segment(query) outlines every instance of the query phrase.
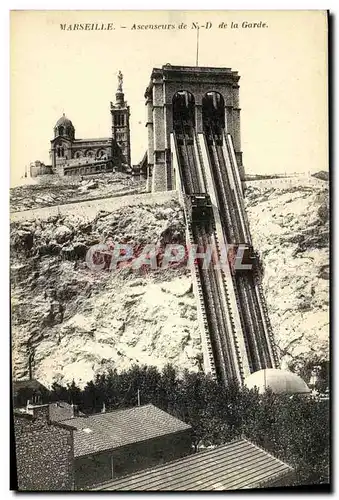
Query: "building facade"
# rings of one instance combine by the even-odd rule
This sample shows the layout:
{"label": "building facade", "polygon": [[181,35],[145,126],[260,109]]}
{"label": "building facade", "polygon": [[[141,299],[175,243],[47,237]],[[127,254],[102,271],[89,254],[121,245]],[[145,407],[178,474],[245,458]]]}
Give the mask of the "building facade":
{"label": "building facade", "polygon": [[186,456],[192,452],[192,440],[190,431],[185,430],[177,433],[171,433],[166,436],[159,436],[148,440],[140,441],[127,445],[106,450],[102,452],[76,457],[74,463],[75,487],[77,490],[83,489],[118,478],[155,466]]}
{"label": "building facade", "polygon": [[28,401],[39,404],[47,402],[49,395],[49,390],[42,384],[37,380],[33,378],[23,380],[12,380],[12,390],[13,402],[14,408],[24,407]]}
{"label": "building facade", "polygon": [[14,427],[16,458],[16,467],[18,487],[19,491],[68,491],[74,489],[74,450],[73,427],[59,422],[52,422],[49,417],[49,404],[27,408],[27,412],[14,412]]}
{"label": "building facade", "polygon": [[101,483],[159,464],[188,455],[192,452],[192,430],[190,426],[180,420],[152,405],[152,404],[140,406],[69,419],[62,422],[74,426],[77,430],[74,434],[74,453],[75,485],[76,489],[85,489],[95,484]]}
{"label": "building facade", "polygon": [[31,163],[30,166],[30,175],[31,177],[35,177],[43,175],[48,175],[53,173],[51,165],[46,165],[42,162],[38,160],[35,160],[37,161]]}
{"label": "building facade", "polygon": [[224,130],[232,136],[238,166],[241,178],[243,178],[242,155],[240,137],[239,76],[237,71],[225,68],[174,66],[168,64],[158,68],[154,68],[151,75],[150,82],[145,93],[147,116],[146,126],[148,133],[148,155],[147,160],[148,166],[149,190],[156,191],[163,191],[175,189],[175,177],[172,170],[170,135],[175,131],[174,114],[175,99],[179,93],[186,93],[191,99],[193,111],[193,127],[196,133],[202,133],[204,129],[204,110],[206,98],[212,96],[218,100],[218,106],[221,111]]}
{"label": "building facade", "polygon": [[75,129],[71,120],[67,118],[64,114],[57,122],[54,128],[54,137],[51,141],[51,147],[50,154],[52,166],[52,171],[60,176],[69,175],[82,175],[112,171],[113,167],[113,142],[112,138],[75,139]]}
{"label": "building facade", "polygon": [[80,490],[124,476],[146,468],[188,455],[192,452],[192,430],[189,425],[156,407],[151,404],[89,415],[82,414],[77,407],[64,402],[56,402],[43,405],[30,405],[16,410],[14,416],[14,427],[18,484],[19,490]]}

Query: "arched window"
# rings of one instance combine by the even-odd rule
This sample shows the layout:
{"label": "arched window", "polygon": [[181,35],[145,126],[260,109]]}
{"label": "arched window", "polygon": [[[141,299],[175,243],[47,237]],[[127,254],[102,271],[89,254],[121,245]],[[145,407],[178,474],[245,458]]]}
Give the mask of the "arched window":
{"label": "arched window", "polygon": [[62,147],[61,150],[61,157],[64,157],[64,147]]}
{"label": "arched window", "polygon": [[213,130],[213,132],[225,128],[225,104],[223,96],[218,92],[214,91],[210,91],[205,94],[202,100],[202,106],[203,124],[205,129]]}
{"label": "arched window", "polygon": [[174,128],[182,129],[183,127],[194,126],[195,122],[195,100],[193,94],[187,91],[183,90],[184,91],[179,91],[174,95],[172,100]]}
{"label": "arched window", "polygon": [[188,145],[193,143],[193,129],[195,126],[195,100],[193,94],[185,90],[176,92],[172,99],[173,122],[173,126],[176,133],[178,144],[183,144],[183,141],[187,141]]}
{"label": "arched window", "polygon": [[64,135],[64,127],[63,126],[59,126],[59,130],[58,128],[59,132],[59,135],[62,136]]}

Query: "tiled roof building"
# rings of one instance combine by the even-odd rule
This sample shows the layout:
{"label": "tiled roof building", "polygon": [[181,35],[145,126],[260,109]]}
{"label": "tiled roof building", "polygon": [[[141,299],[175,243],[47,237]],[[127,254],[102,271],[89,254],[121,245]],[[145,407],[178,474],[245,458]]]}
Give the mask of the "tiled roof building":
{"label": "tiled roof building", "polygon": [[167,435],[184,431],[188,431],[192,428],[185,423],[151,404],[142,406],[123,409],[65,420],[62,423],[72,425],[78,429],[74,436],[74,455],[77,457],[123,447],[143,441],[147,441]]}
{"label": "tiled roof building", "polygon": [[99,490],[154,491],[197,491],[243,489],[292,484],[293,469],[261,448],[243,439],[207,450],[192,454],[191,427],[183,422],[151,404],[90,415],[81,414],[74,406],[64,402],[42,405],[29,405],[24,409],[16,410],[14,416],[18,478],[20,490],[61,490],[94,488]]}
{"label": "tiled roof building", "polygon": [[188,456],[111,482],[95,488],[96,490],[115,491],[220,491],[289,485],[293,479],[293,469],[264,450],[244,439],[236,441]]}
{"label": "tiled roof building", "polygon": [[178,419],[152,405],[152,403],[144,406],[130,408],[64,420],[63,424],[70,424],[77,429],[74,433],[75,481],[77,487],[81,489],[155,465],[188,455],[192,450],[191,427]]}
{"label": "tiled roof building", "polygon": [[[56,422],[62,422],[67,424],[66,420],[72,419],[76,416],[84,416],[86,415],[78,411],[77,406],[63,401],[57,401],[59,402],[49,403],[49,420]],[[69,423],[74,427],[72,422]]]}
{"label": "tiled roof building", "polygon": [[57,402],[44,405],[32,405],[16,410],[15,419],[16,452],[18,468],[19,489],[42,490],[72,489],[74,484],[75,489],[85,488],[155,465],[184,456],[191,453],[191,427],[178,419],[150,404],[142,406],[89,415],[85,415],[79,412],[76,407],[65,402]]}
{"label": "tiled roof building", "polygon": [[14,407],[19,407],[24,405],[28,400],[36,402],[41,402],[41,396],[48,393],[48,389],[44,386],[37,380],[33,378],[29,379],[21,380],[13,380],[12,383],[13,395],[13,399]]}

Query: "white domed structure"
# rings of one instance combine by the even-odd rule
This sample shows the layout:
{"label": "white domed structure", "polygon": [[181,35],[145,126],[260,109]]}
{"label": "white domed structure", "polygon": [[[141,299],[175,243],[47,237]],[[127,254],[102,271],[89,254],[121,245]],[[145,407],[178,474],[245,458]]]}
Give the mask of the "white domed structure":
{"label": "white domed structure", "polygon": [[260,394],[264,393],[269,388],[274,394],[307,394],[311,392],[307,385],[301,377],[291,372],[284,370],[270,368],[257,371],[248,376],[245,380],[245,386],[250,389],[258,388]]}

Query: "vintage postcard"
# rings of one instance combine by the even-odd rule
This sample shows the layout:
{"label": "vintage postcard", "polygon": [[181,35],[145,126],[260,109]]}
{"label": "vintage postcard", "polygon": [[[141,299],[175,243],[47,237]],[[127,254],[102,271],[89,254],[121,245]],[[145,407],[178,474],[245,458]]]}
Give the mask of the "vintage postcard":
{"label": "vintage postcard", "polygon": [[12,489],[23,491],[209,491],[293,487],[329,488],[330,453],[329,228],[328,90],[328,12],[322,11],[31,11],[11,11],[11,190],[10,197],[11,291]]}

